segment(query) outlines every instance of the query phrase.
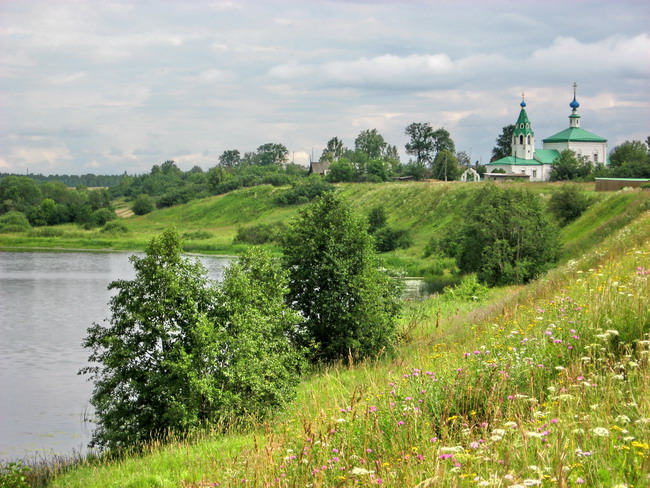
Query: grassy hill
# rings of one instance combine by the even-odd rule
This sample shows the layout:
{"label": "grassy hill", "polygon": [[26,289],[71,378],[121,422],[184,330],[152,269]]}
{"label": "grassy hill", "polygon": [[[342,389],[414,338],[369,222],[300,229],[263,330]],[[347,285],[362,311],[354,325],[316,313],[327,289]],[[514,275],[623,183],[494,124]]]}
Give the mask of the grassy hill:
{"label": "grassy hill", "polygon": [[[275,203],[276,197],[286,189],[266,185],[238,190],[227,194],[193,201],[187,204],[155,211],[144,216],[136,216],[129,213],[125,201],[118,202],[119,220],[127,229],[126,233],[85,230],[73,225],[33,229],[26,233],[0,234],[0,248],[29,247],[108,250],[141,250],[151,238],[173,224],[184,234],[184,248],[190,252],[221,254],[239,254],[245,246],[232,243],[239,227],[262,224],[287,223],[298,214],[301,206],[282,206]],[[485,183],[464,184],[459,182],[400,182],[377,184],[339,184],[338,189],[361,213],[368,214],[373,207],[384,206],[390,227],[409,230],[413,242],[411,247],[386,254],[388,265],[404,268],[410,276],[423,276],[432,263],[423,258],[425,246],[432,237],[442,237],[454,226],[465,218],[464,209],[471,204],[476,193]],[[593,183],[581,184],[581,190],[590,195],[594,202],[583,218],[562,229],[563,255],[565,260],[575,257],[633,219],[650,206],[650,191],[595,193]],[[510,183],[510,187],[525,187],[546,199],[563,185],[558,183]]]}
{"label": "grassy hill", "polygon": [[[56,477],[52,487],[175,487],[240,486],[269,487],[309,486],[316,487],[378,486],[405,487],[648,486],[650,469],[650,369],[650,307],[650,218],[647,191],[596,195],[597,200],[579,220],[563,229],[565,263],[531,285],[490,290],[476,301],[471,293],[436,296],[422,302],[409,302],[399,325],[403,342],[396,355],[358,364],[338,364],[305,377],[295,402],[268,423],[242,428],[234,425],[229,431],[163,446],[152,446],[148,453],[105,462],[90,461]],[[340,189],[364,212],[381,202],[386,206],[391,224],[411,227],[415,241],[414,249],[402,251],[404,257],[417,256],[429,238],[463,216],[453,210],[472,197],[475,187],[445,184],[347,185]],[[182,212],[189,229],[209,229],[227,242],[239,224],[251,222],[242,215],[225,215],[224,208],[235,209],[262,222],[291,218],[297,208],[276,208],[272,203],[270,188],[258,188],[253,202],[242,193],[190,204]],[[156,232],[182,217],[178,208],[136,219],[143,234]],[[532,187],[546,196],[555,186]]]}

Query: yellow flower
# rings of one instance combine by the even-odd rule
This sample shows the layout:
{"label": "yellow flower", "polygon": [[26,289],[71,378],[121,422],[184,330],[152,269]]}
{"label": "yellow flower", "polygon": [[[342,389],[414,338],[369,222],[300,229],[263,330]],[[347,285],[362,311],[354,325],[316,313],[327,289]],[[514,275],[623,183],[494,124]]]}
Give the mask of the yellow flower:
{"label": "yellow flower", "polygon": [[630,444],[634,447],[647,450],[650,449],[650,447],[647,443],[643,443],[636,441],[634,441]]}

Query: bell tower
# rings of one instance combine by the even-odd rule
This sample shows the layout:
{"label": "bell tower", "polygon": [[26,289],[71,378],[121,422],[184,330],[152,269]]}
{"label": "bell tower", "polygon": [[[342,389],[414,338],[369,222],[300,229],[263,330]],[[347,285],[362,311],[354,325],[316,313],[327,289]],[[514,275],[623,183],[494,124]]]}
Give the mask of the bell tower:
{"label": "bell tower", "polygon": [[512,143],[511,144],[512,150],[511,155],[516,158],[528,160],[533,159],[535,150],[535,140],[533,131],[525,109],[526,105],[524,92],[522,94],[522,100],[520,104],[521,109],[513,133]]}

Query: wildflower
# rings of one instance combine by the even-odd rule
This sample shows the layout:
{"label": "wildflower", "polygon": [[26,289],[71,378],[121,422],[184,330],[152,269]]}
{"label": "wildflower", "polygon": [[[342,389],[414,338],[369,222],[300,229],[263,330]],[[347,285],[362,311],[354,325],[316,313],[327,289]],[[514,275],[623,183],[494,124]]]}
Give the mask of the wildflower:
{"label": "wildflower", "polygon": [[542,484],[542,481],[537,479],[527,479],[523,481],[523,485],[526,486],[537,486]]}
{"label": "wildflower", "polygon": [[610,434],[609,430],[605,428],[601,427],[597,427],[593,429],[592,428],[592,433],[595,435],[599,437],[608,437]]}
{"label": "wildflower", "polygon": [[579,478],[576,479],[576,484],[583,484],[585,483],[584,479],[579,477]]}

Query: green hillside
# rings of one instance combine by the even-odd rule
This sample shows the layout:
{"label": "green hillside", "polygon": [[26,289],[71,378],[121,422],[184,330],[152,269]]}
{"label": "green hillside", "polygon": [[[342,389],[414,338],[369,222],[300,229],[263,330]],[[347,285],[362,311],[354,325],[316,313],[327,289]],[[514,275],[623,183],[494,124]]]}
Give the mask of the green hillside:
{"label": "green hillside", "polygon": [[[650,420],[649,373],[650,333],[650,216],[647,192],[602,194],[583,217],[563,230],[566,263],[529,285],[495,289],[477,298],[461,291],[408,304],[400,323],[402,342],[396,355],[358,364],[341,364],[316,371],[304,378],[295,401],[268,423],[201,436],[194,440],[154,446],[146,453],[103,462],[90,460],[62,474],[51,468],[54,487],[104,487],[311,486],[315,487],[382,486],[398,487],[647,486],[650,472]],[[472,196],[474,187],[443,185],[346,186],[341,189],[363,212],[380,202],[388,207],[390,222],[422,227],[414,233],[417,247],[461,216],[452,211]],[[213,231],[237,228],[239,216],[216,216],[215,207],[239,206],[234,195],[189,205],[186,215]],[[294,209],[285,209],[281,216],[270,202],[268,190],[258,189],[256,208],[260,221],[290,217]],[[166,225],[160,214],[172,222],[178,209],[140,219],[151,233]],[[547,195],[553,188],[539,187]]]}
{"label": "green hillside", "polygon": [[[276,197],[287,189],[265,185],[234,191],[224,195],[196,200],[186,204],[156,211],[143,216],[135,216],[121,210],[119,214],[128,216],[118,219],[127,232],[84,230],[72,224],[53,227],[35,228],[28,232],[0,234],[0,248],[53,248],[109,250],[141,250],[152,237],[171,225],[177,226],[183,236],[186,251],[219,254],[238,254],[245,246],[232,244],[238,228],[261,224],[287,223],[299,213],[300,206],[282,206],[275,203]],[[422,275],[429,264],[423,257],[425,246],[432,237],[441,237],[465,218],[465,208],[472,203],[476,193],[485,183],[467,184],[456,182],[401,182],[377,184],[340,184],[337,189],[362,213],[367,214],[374,207],[381,206],[385,209],[389,226],[410,231],[412,246],[385,255],[389,264],[404,267],[410,275]],[[563,229],[564,257],[568,259],[576,256],[634,218],[649,206],[650,192],[639,191],[600,193],[593,192],[593,182],[581,185],[582,191],[591,196],[594,202],[582,218]],[[546,199],[554,192],[561,188],[562,184],[535,183],[513,184],[509,187],[525,187]],[[118,201],[118,209],[124,210],[127,204]]]}

